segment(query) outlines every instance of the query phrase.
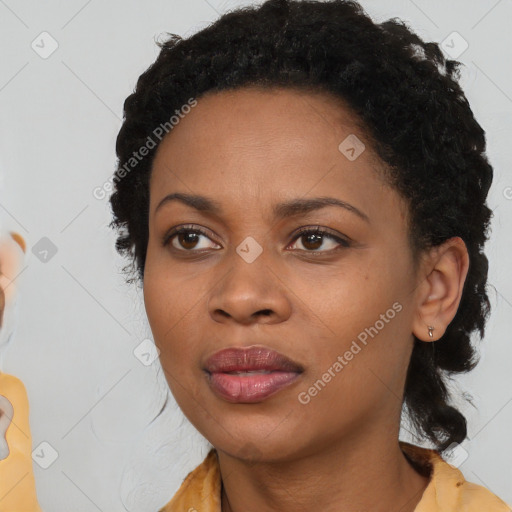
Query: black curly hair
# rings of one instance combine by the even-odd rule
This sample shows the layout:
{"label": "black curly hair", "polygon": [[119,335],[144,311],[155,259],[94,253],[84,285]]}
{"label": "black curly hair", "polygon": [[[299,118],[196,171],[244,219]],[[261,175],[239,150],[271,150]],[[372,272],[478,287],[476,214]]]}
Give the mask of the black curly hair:
{"label": "black curly hair", "polygon": [[437,43],[423,41],[398,17],[376,24],[357,2],[345,0],[324,1],[268,0],[259,6],[245,7],[226,13],[215,22],[186,39],[174,34],[158,44],[161,49],[157,59],[139,78],[135,90],[124,102],[124,121],[117,138],[118,167],[114,177],[114,191],[110,199],[114,219],[109,226],[118,230],[116,251],[132,260],[122,271],[129,271],[128,283],[143,282],[148,235],[149,183],[155,148],[128,173],[125,165],[137,150],[145,145],[153,132],[192,97],[245,86],[293,88],[330,94],[347,104],[364,130],[372,147],[385,165],[386,180],[407,202],[410,214],[409,229],[410,246],[416,262],[418,254],[456,236],[464,239],[469,255],[470,263],[458,311],[440,340],[428,343],[415,338],[406,380],[403,405],[417,433],[431,441],[441,453],[454,442],[461,443],[467,436],[466,418],[452,404],[447,384],[453,373],[471,371],[479,360],[469,337],[477,329],[482,339],[491,306],[486,291],[489,262],[482,249],[487,239],[492,213],[485,202],[492,181],[493,170],[485,154],[485,132],[475,119],[469,104],[458,82],[460,62],[446,59]]}

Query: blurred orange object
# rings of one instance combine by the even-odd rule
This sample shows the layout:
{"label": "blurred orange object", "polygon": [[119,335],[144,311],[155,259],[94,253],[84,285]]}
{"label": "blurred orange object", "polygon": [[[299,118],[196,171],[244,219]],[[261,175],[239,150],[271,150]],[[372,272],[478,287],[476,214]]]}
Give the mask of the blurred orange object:
{"label": "blurred orange object", "polygon": [[32,458],[32,442],[29,424],[29,407],[27,394],[23,382],[15,376],[2,373],[2,353],[11,340],[11,336],[14,330],[13,307],[16,291],[15,279],[19,273],[26,247],[24,239],[17,233],[0,233],[0,512],[42,512],[37,500]]}

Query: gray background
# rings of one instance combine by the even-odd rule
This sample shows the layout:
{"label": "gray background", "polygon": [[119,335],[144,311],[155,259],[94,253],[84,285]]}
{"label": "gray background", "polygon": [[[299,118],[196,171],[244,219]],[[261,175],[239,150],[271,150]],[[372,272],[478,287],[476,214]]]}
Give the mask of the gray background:
{"label": "gray background", "polygon": [[[137,77],[153,62],[159,52],[154,39],[168,31],[185,36],[204,27],[228,9],[244,3],[217,0],[85,1],[0,0],[0,195],[0,215],[5,225],[25,237],[29,248],[23,273],[19,277],[18,329],[2,370],[22,378],[29,396],[33,448],[43,446],[47,457],[55,450],[59,456],[46,470],[34,464],[39,501],[45,511],[154,511],[170,499],[187,473],[203,460],[209,445],[184,419],[171,397],[171,407],[148,426],[164,402],[168,390],[158,360],[146,367],[132,351],[146,338],[151,338],[140,292],[125,285],[120,270],[124,262],[114,251],[115,234],[108,228],[110,213],[107,200],[96,200],[91,191],[105,182],[115,169],[115,139],[121,124],[123,100],[133,91]],[[512,276],[509,264],[512,241],[512,173],[510,166],[512,131],[512,70],[511,1],[362,0],[362,5],[378,22],[396,16],[406,20],[423,39],[441,42],[456,30],[470,45],[458,59],[464,63],[462,83],[476,117],[487,133],[489,158],[496,174],[488,201],[494,213],[492,238],[486,249],[490,262],[490,292],[493,309],[481,353],[481,362],[473,372],[454,381],[455,389],[466,390],[474,397],[476,408],[460,403],[469,423],[469,440],[463,446],[470,456],[459,466],[468,480],[483,485],[512,504],[512,442],[511,438],[512,408],[510,317],[512,313]],[[30,46],[46,30],[58,44],[57,50],[45,60]],[[44,236],[51,240],[58,252],[44,263],[31,250]]]}

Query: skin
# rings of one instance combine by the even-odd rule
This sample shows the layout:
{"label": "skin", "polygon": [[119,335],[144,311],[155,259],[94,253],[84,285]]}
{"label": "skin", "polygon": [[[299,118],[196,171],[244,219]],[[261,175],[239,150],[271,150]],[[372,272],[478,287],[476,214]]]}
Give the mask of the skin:
{"label": "skin", "polygon": [[[150,184],[149,238],[143,288],[146,311],[170,389],[187,418],[217,450],[223,483],[222,512],[321,510],[382,511],[413,511],[429,481],[414,470],[399,448],[398,437],[404,383],[415,335],[429,343],[427,325],[435,326],[432,341],[440,338],[457,311],[468,266],[467,248],[459,237],[425,253],[415,268],[407,235],[408,220],[406,202],[381,179],[381,166],[365,136],[344,104],[325,94],[284,89],[266,90],[246,88],[206,94],[161,143],[155,156]],[[293,384],[264,401],[252,404],[233,404],[212,393],[202,367],[207,358],[221,348],[260,345],[279,351],[306,369]],[[307,405],[297,399],[343,355],[362,331],[376,322],[397,301],[403,307]],[[351,204],[368,216],[368,223],[349,210],[334,206],[283,219],[272,217],[272,204],[297,198],[332,196]],[[165,195],[177,192],[204,195],[221,203],[221,215],[207,214],[174,199],[154,212]],[[326,236],[315,244],[309,237],[295,237],[298,228],[317,225],[351,241],[349,248]],[[177,235],[164,247],[161,242],[171,228],[186,224],[209,231],[209,235],[187,240]],[[351,133],[366,144],[366,150],[353,162],[340,152],[338,145]],[[242,258],[235,249],[250,235],[264,250],[251,264]]]}

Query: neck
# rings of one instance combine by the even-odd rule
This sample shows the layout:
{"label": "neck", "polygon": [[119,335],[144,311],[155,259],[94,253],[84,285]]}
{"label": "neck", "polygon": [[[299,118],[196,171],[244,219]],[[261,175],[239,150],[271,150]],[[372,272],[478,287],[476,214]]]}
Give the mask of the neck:
{"label": "neck", "polygon": [[219,462],[222,479],[222,512],[288,512],[321,510],[325,512],[344,510],[371,510],[375,512],[387,512],[394,509],[403,512],[414,512],[430,479],[420,475],[404,457],[396,437],[385,444],[381,439],[354,441],[327,446],[324,450],[290,459],[249,464],[234,458],[223,452],[218,452]]}

